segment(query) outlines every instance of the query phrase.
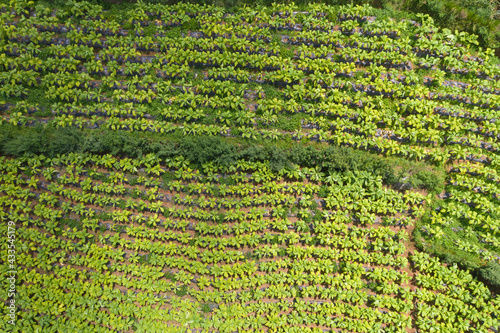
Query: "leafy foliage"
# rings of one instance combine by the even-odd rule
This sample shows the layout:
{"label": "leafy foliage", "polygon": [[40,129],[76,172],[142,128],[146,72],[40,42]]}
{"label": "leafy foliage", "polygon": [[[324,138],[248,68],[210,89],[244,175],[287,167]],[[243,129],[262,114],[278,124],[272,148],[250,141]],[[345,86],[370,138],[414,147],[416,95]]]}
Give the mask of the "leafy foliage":
{"label": "leafy foliage", "polygon": [[[54,9],[39,1],[15,0],[0,5],[0,106],[0,229],[3,234],[16,223],[20,309],[16,330],[97,331],[259,331],[293,332],[352,331],[487,331],[498,325],[498,318],[491,315],[499,307],[498,298],[467,272],[500,260],[498,124],[500,68],[492,50],[478,48],[479,36],[437,27],[429,15],[399,16],[395,21],[370,6],[297,5],[293,3],[245,7],[232,14],[217,6],[179,2],[169,5],[139,1],[119,8],[98,2],[70,1]],[[496,268],[490,264],[479,280],[494,279]],[[407,249],[412,236],[419,248],[437,257]],[[455,15],[456,6],[445,3],[446,15]],[[0,256],[8,258],[8,247],[0,246]],[[3,320],[0,330],[11,330]]]}
{"label": "leafy foliage", "polygon": [[489,262],[487,265],[479,269],[478,268],[478,273],[481,278],[484,279],[487,284],[492,286],[492,287],[497,289],[500,288],[500,265],[497,263],[493,262]]}

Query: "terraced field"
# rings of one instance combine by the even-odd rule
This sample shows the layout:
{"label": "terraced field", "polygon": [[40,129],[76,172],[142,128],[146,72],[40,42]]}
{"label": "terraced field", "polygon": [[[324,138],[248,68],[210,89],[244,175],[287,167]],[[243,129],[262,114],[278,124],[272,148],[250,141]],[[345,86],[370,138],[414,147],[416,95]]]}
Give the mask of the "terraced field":
{"label": "terraced field", "polygon": [[[76,327],[93,331],[169,331],[173,322],[187,326],[227,332],[259,329],[266,325],[270,330],[291,331],[338,329],[356,332],[403,332],[412,327],[427,331],[432,327],[443,329],[485,331],[496,322],[491,316],[499,301],[483,285],[455,267],[443,267],[439,261],[408,247],[408,229],[422,213],[426,197],[414,191],[402,193],[384,187],[380,178],[364,173],[322,175],[315,170],[297,169],[294,174],[274,174],[263,165],[241,162],[231,171],[207,165],[203,173],[175,160],[164,167],[151,157],[140,161],[114,160],[110,157],[70,155],[55,159],[3,159],[2,206],[12,211],[3,215],[23,225],[19,230],[20,252],[17,258],[23,269],[19,275],[23,282],[19,289],[24,311],[18,326],[63,331]],[[183,304],[175,295],[197,300],[196,304]],[[158,180],[158,174],[170,174],[171,181],[167,184]],[[213,311],[206,319],[195,310]]]}
{"label": "terraced field", "polygon": [[[491,50],[478,50],[475,36],[436,28],[429,16],[400,21],[375,17],[370,7],[311,5],[307,11],[300,11],[292,5],[244,9],[231,15],[216,7],[181,4],[174,6],[135,4],[133,9],[109,11],[82,1],[57,10],[18,0],[0,3],[0,135],[4,140],[0,162],[0,209],[2,235],[15,234],[15,260],[9,261],[9,242],[2,242],[0,267],[4,276],[16,266],[16,319],[13,326],[8,315],[8,288],[0,290],[4,315],[0,321],[1,330],[24,332],[108,331],[171,332],[325,332],[491,332],[499,329],[500,300],[494,287],[451,261],[461,257],[466,268],[500,264],[499,164],[497,115],[500,110],[500,67]],[[77,128],[82,138],[114,132],[164,143],[184,136],[221,137],[228,142],[259,146],[347,147],[372,153],[373,158],[402,158],[434,170],[446,170],[445,187],[403,172],[396,181],[368,170],[339,170],[316,161],[313,157],[275,169],[273,162],[242,158],[230,163],[196,163],[181,155],[166,158],[160,154],[92,154],[93,145],[85,151],[61,154],[32,153],[29,144],[21,157],[23,133],[39,133],[45,127],[64,131]],[[446,264],[436,255],[444,252]]]}

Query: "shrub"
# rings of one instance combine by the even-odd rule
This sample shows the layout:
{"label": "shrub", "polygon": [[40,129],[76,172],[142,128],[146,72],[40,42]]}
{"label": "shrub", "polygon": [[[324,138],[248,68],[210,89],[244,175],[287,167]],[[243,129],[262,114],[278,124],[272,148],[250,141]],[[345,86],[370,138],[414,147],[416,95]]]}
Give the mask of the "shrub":
{"label": "shrub", "polygon": [[418,188],[425,189],[432,193],[441,193],[444,188],[444,177],[442,174],[430,171],[425,170],[417,173],[411,177],[410,181],[413,186]]}
{"label": "shrub", "polygon": [[65,154],[78,151],[80,147],[82,134],[81,131],[73,127],[66,127],[66,128],[55,130],[51,135],[50,141],[48,145],[48,150],[50,155],[54,156],[60,154]]}
{"label": "shrub", "polygon": [[266,151],[269,162],[270,169],[274,172],[276,172],[286,167],[290,167],[290,164],[288,160],[287,155],[282,149],[274,145],[266,147]]}
{"label": "shrub", "polygon": [[202,312],[207,313],[211,312],[211,308],[209,304],[208,303],[204,303],[203,305],[202,303],[201,310]]}
{"label": "shrub", "polygon": [[0,130],[0,140],[3,153],[19,157],[25,154],[37,155],[42,154],[49,156],[55,156],[59,154],[65,154],[79,150],[81,143],[82,132],[74,127],[69,127],[61,129],[55,129],[51,127],[45,127],[42,125],[38,125],[34,128],[25,128],[19,129],[6,126]]}
{"label": "shrub", "polygon": [[[280,55],[284,58],[292,58],[294,57],[294,53],[293,50],[285,46],[281,45],[280,51]],[[281,37],[280,40],[281,42]]]}
{"label": "shrub", "polygon": [[488,284],[495,288],[500,288],[500,264],[494,262],[490,262],[486,265],[478,269],[478,275]]}
{"label": "shrub", "polygon": [[[437,255],[441,258],[444,263],[449,264],[457,264],[461,268],[465,270],[473,271],[478,268],[473,256],[467,253],[460,253],[440,252],[442,253],[437,252]],[[448,251],[450,245],[441,245],[444,247],[444,251]]]}
{"label": "shrub", "polygon": [[139,157],[150,151],[149,144],[147,140],[143,138],[137,138],[123,132],[103,131],[101,132],[89,134],[82,145],[82,150],[94,154],[108,154],[132,157]]}
{"label": "shrub", "polygon": [[289,132],[292,132],[300,129],[301,127],[300,117],[294,117],[288,118],[283,116],[279,116],[278,121],[275,126],[278,129]]}
{"label": "shrub", "polygon": [[38,126],[32,131],[15,131],[9,128],[2,132],[1,139],[2,144],[2,149],[5,154],[12,155],[18,157],[27,154],[48,154],[48,148],[47,146],[48,138],[45,131],[42,126]]}
{"label": "shrub", "polygon": [[264,84],[260,85],[262,86],[266,99],[278,98],[278,99],[282,98],[283,94],[276,88],[272,85],[268,84]]}
{"label": "shrub", "polygon": [[179,152],[190,161],[198,165],[201,165],[208,162],[213,162],[221,165],[228,166],[237,162],[237,156],[236,147],[228,143],[219,137],[187,137],[181,141],[179,147]]}
{"label": "shrub", "polygon": [[350,149],[343,147],[336,148],[332,147],[327,147],[329,148],[325,149],[321,163],[325,169],[344,172],[350,170],[354,170],[359,169],[361,160],[361,155],[354,152]]}
{"label": "shrub", "polygon": [[162,177],[161,177],[165,187],[172,182],[175,178],[174,174],[170,172],[167,172],[163,174]]}
{"label": "shrub", "polygon": [[328,196],[329,192],[329,187],[326,185],[322,185],[319,190],[318,193],[318,197],[321,198],[326,198]]}
{"label": "shrub", "polygon": [[151,152],[155,153],[157,157],[158,157],[163,160],[169,159],[170,158],[174,158],[179,155],[179,153],[174,142],[168,141],[170,142],[155,142],[151,143],[150,148]]}
{"label": "shrub", "polygon": [[169,28],[165,30],[165,33],[166,37],[171,38],[181,38],[182,36],[181,27],[172,27],[174,28]]}
{"label": "shrub", "polygon": [[294,145],[288,155],[289,160],[293,163],[296,164],[305,166],[310,167],[314,165],[317,157],[317,151],[312,146]]}
{"label": "shrub", "polygon": [[178,289],[175,292],[176,295],[180,297],[184,296],[188,294],[188,290],[187,286],[184,285],[182,286]]}
{"label": "shrub", "polygon": [[243,159],[247,160],[251,162],[255,162],[259,161],[261,162],[266,160],[266,152],[265,148],[261,146],[254,145],[247,148],[241,152],[240,153],[238,157],[239,159]]}

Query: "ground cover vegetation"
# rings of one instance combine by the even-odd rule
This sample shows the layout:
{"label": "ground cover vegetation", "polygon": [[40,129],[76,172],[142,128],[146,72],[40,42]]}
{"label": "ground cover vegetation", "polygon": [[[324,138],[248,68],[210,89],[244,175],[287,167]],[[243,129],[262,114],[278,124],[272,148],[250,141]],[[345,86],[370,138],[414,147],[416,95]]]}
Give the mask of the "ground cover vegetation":
{"label": "ground cover vegetation", "polygon": [[[19,306],[16,331],[138,331],[142,332],[219,331],[317,332],[330,331],[369,332],[489,332],[499,327],[500,244],[498,126],[500,68],[492,50],[480,47],[477,35],[438,28],[429,15],[417,15],[414,20],[377,17],[372,7],[311,4],[305,10],[292,4],[238,9],[229,14],[221,7],[183,3],[172,5],[142,3],[107,8],[89,2],[72,2],[57,9],[38,1],[0,1],[0,227],[5,235],[8,221],[16,222]],[[5,316],[0,322],[1,329],[11,329]],[[7,255],[7,247],[2,244],[1,255]]]}

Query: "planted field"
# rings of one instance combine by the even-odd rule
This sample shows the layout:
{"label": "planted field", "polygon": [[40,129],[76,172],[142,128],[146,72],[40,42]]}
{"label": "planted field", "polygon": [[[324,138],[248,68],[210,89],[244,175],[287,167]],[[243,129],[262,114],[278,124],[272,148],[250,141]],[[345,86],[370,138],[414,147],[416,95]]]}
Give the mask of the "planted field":
{"label": "planted field", "polygon": [[[263,164],[241,162],[230,170],[206,164],[203,171],[190,169],[182,160],[163,165],[150,156],[140,160],[116,160],[109,156],[68,155],[53,159],[2,159],[2,206],[11,212],[3,217],[18,221],[20,248],[17,259],[21,265],[19,294],[24,301],[18,326],[61,331],[76,327],[93,331],[178,331],[181,326],[226,332],[267,329],[288,332],[339,330],[354,332],[404,332],[413,327],[427,332],[431,327],[454,331],[486,331],[498,321],[492,316],[499,303],[486,287],[455,267],[444,268],[437,260],[407,246],[409,228],[422,213],[426,197],[414,191],[400,193],[382,186],[382,180],[367,173],[322,174],[313,169],[297,169],[292,173],[275,174]],[[180,297],[197,303],[182,302]],[[159,181],[159,174],[169,181]]]}
{"label": "planted field", "polygon": [[[291,5],[245,9],[230,15],[217,7],[182,4],[168,6],[139,3],[124,10],[102,11],[101,7],[80,1],[56,10],[24,1],[0,2],[0,138],[0,201],[3,233],[7,234],[9,220],[17,225],[17,331],[195,331],[344,332],[487,332],[499,328],[500,301],[493,287],[466,270],[477,272],[482,266],[498,267],[500,260],[499,150],[500,68],[491,50],[476,49],[476,36],[437,28],[428,16],[419,16],[419,21],[378,18],[370,7],[312,5],[304,12]],[[411,173],[405,165],[396,178],[374,171],[378,166],[349,167],[349,158],[333,166],[313,155],[294,158],[301,163],[284,163],[270,145],[347,147],[390,158],[406,159],[415,165],[429,165],[425,172]],[[183,136],[205,137],[216,136],[233,143],[268,147],[268,161],[257,158],[251,149],[232,162],[213,162],[195,163],[183,155],[167,157],[162,140],[180,141]],[[119,154],[107,154],[90,139],[111,133],[124,137],[149,139],[140,152],[123,148]],[[62,146],[40,140],[47,128],[61,132],[66,141]],[[447,174],[444,182],[435,177],[438,168]],[[12,329],[5,316],[0,328]],[[108,141],[110,152],[119,141]]]}

